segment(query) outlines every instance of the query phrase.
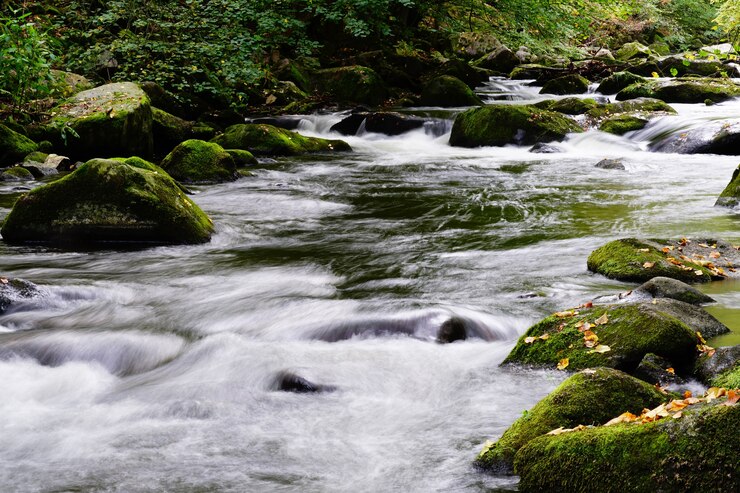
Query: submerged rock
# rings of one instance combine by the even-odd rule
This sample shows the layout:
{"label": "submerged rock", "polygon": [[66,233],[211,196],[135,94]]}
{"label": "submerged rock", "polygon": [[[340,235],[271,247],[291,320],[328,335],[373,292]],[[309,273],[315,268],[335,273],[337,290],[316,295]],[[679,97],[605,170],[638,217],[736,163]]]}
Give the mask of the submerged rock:
{"label": "submerged rock", "polygon": [[603,169],[616,170],[624,170],[626,169],[624,165],[620,159],[603,159],[595,164],[595,167]]}
{"label": "submerged rock", "polygon": [[644,97],[659,99],[669,103],[702,103],[708,100],[714,102],[720,102],[740,96],[740,86],[730,80],[718,79],[681,78],[669,80],[648,80],[642,83],[633,84],[620,91],[615,98],[620,101]]}
{"label": "submerged rock", "polygon": [[740,155],[740,119],[732,119],[709,121],[705,122],[700,126],[674,133],[663,139],[653,143],[649,147],[650,151],[683,154],[708,154],[731,155]]}
{"label": "submerged rock", "polygon": [[709,336],[729,330],[699,307],[669,299],[657,299],[652,302],[631,303],[581,308],[553,314],[528,329],[502,364],[520,364],[554,368],[566,362],[568,371],[601,366],[615,368],[630,373],[635,370],[646,354],[652,353],[669,360],[679,375],[690,374],[697,355],[697,344],[701,343],[696,331]]}
{"label": "submerged rock", "polygon": [[576,94],[582,94],[588,92],[589,81],[585,78],[577,74],[569,74],[546,82],[543,86],[540,92],[542,94],[553,94],[557,95]]}
{"label": "submerged rock", "polygon": [[422,90],[420,103],[425,106],[455,107],[466,106],[478,106],[482,105],[480,98],[461,80],[455,77],[447,75],[443,75],[434,78],[427,82]]}
{"label": "submerged rock", "polygon": [[695,366],[695,376],[708,385],[731,388],[740,388],[740,345],[724,347],[716,348],[715,353],[704,353],[698,360]]}
{"label": "submerged rock", "polygon": [[729,183],[721,193],[715,203],[715,206],[733,207],[737,207],[740,202],[740,165],[735,170]]}
{"label": "submerged rock", "polygon": [[727,397],[722,397],[711,402],[691,405],[682,410],[678,418],[672,417],[676,413],[668,413],[669,417],[644,424],[628,423],[584,429],[572,432],[538,437],[521,448],[515,457],[514,470],[520,477],[519,490],[523,492],[562,492],[587,491],[595,493],[622,492],[648,493],[678,491],[699,491],[714,492],[735,491],[740,480],[740,450],[732,437],[740,426],[740,405],[727,405]]}
{"label": "submerged rock", "polygon": [[514,458],[519,449],[535,438],[545,434],[556,428],[570,428],[580,425],[595,425],[602,424],[625,412],[639,413],[643,408],[652,408],[664,401],[665,396],[649,384],[632,377],[620,371],[606,368],[597,368],[582,371],[573,375],[511,425],[498,441],[485,447],[476,460],[476,465],[495,474],[509,474],[513,472]]}
{"label": "submerged rock", "polygon": [[12,243],[45,243],[62,244],[114,242],[179,243],[201,243],[209,240],[213,227],[210,218],[184,194],[177,183],[161,168],[138,158],[122,160],[93,159],[62,179],[35,189],[19,198],[3,224],[1,232],[5,241]]}
{"label": "submerged rock", "polygon": [[294,373],[286,371],[281,371],[275,378],[270,386],[271,390],[299,393],[313,393],[330,392],[336,390],[336,387],[332,386],[313,383],[306,379]]}
{"label": "submerged rock", "polygon": [[558,113],[540,109],[534,106],[526,105],[504,105],[500,104],[471,109],[464,112],[457,116],[453,125],[450,137],[450,145],[461,147],[500,146],[509,144],[526,145],[532,145],[537,143],[563,140],[568,133],[582,132],[581,127],[571,119]]}
{"label": "submerged rock", "polygon": [[274,155],[295,155],[316,152],[343,151],[351,151],[351,147],[346,142],[339,140],[329,140],[304,136],[295,132],[264,124],[238,124],[228,127],[224,133],[210,140],[226,149],[237,149],[246,150],[257,156]]}
{"label": "submerged rock", "polygon": [[393,136],[401,134],[424,127],[426,120],[424,118],[393,112],[358,112],[347,116],[339,122],[333,125],[330,130],[345,135],[356,135],[361,128],[368,132],[381,133]]}
{"label": "submerged rock", "polygon": [[3,314],[15,303],[33,298],[40,295],[40,290],[36,285],[24,279],[0,277],[0,314]]}
{"label": "submerged rock", "polygon": [[217,183],[236,180],[237,176],[235,162],[232,156],[218,144],[192,139],[181,143],[166,156],[161,163],[161,167],[173,178],[183,183]]}

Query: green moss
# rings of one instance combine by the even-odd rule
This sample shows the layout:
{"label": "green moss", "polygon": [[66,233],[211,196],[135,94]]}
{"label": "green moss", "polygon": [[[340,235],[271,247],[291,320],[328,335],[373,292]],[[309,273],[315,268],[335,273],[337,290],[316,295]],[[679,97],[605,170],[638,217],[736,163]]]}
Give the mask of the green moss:
{"label": "green moss", "polygon": [[645,98],[639,98],[631,100],[599,105],[587,111],[587,115],[592,118],[604,118],[618,115],[627,114],[634,117],[646,117],[656,113],[663,114],[676,114],[675,110],[665,102],[657,99]]}
{"label": "green moss", "polygon": [[0,165],[11,165],[21,160],[28,154],[37,150],[37,144],[27,137],[0,123]]}
{"label": "green moss", "polygon": [[191,137],[192,133],[193,123],[182,119],[155,107],[152,107],[152,128],[154,143],[157,149],[161,149],[170,150],[175,146]]}
{"label": "green moss", "polygon": [[621,91],[617,95],[617,100],[625,100],[643,97],[660,99],[669,103],[702,103],[707,100],[715,102],[720,102],[740,96],[740,86],[729,80],[718,79],[682,78],[669,81],[649,81],[631,85]]}
{"label": "green moss", "polygon": [[599,130],[616,135],[623,135],[628,132],[643,129],[647,124],[649,120],[626,114],[622,114],[607,119],[600,124]]}
{"label": "green moss", "polygon": [[576,124],[573,120],[558,113],[541,109],[527,105],[489,105],[484,107],[467,110],[456,117],[450,137],[450,145],[462,147],[495,146],[502,146],[507,144],[530,145],[540,142],[560,141],[569,133],[582,131],[581,127]]}
{"label": "green moss", "polygon": [[33,180],[34,178],[31,172],[24,168],[19,166],[15,166],[7,169],[2,172],[1,178],[6,181],[12,181]]}
{"label": "green moss", "polygon": [[421,96],[420,104],[426,106],[454,107],[469,106],[478,106],[483,105],[479,97],[471,90],[469,86],[459,79],[455,77],[447,75],[443,75],[432,79],[424,86]]}
{"label": "green moss", "polygon": [[714,206],[736,207],[740,201],[740,165],[733,173],[731,180],[719,196]]}
{"label": "green moss", "polygon": [[226,149],[240,149],[249,151],[255,155],[295,155],[314,152],[341,151],[352,151],[346,142],[339,140],[329,140],[303,136],[295,132],[264,124],[238,124],[227,128],[224,133],[211,140]]}
{"label": "green moss", "polygon": [[226,151],[232,158],[237,168],[256,165],[258,162],[254,155],[248,151],[239,149],[226,149]]}
{"label": "green moss", "polygon": [[556,101],[544,108],[538,104],[535,106],[545,109],[570,115],[578,115],[583,114],[590,110],[599,106],[597,102],[593,99],[587,98],[578,98],[572,97]]}
{"label": "green moss", "polygon": [[330,93],[337,101],[365,104],[377,106],[383,103],[388,96],[387,90],[384,83],[378,74],[370,68],[359,66],[348,66],[344,67],[333,68],[316,71],[315,88],[320,91]]}
{"label": "green moss", "polygon": [[[650,243],[632,238],[613,241],[593,251],[587,261],[588,269],[592,271],[613,279],[635,282],[644,282],[656,276],[668,277],[690,283],[701,282],[707,282],[713,279],[713,275],[707,268],[695,263],[681,259],[679,252],[664,253],[656,247],[654,243],[660,244],[664,242],[658,240]],[[673,264],[666,259],[670,257],[681,264],[681,266]],[[645,267],[645,263],[653,263],[652,267]],[[700,271],[702,275],[697,275],[695,271]]]}
{"label": "green moss", "polygon": [[215,183],[234,180],[238,177],[235,172],[236,166],[233,157],[218,144],[192,139],[181,143],[161,161],[161,167],[175,179],[184,183]]}
{"label": "green moss", "polygon": [[594,428],[553,436],[543,436],[536,438],[520,449],[515,458],[515,471],[520,477],[519,491],[525,492],[563,492],[586,491],[597,493],[619,493],[623,492],[650,493],[657,491],[691,491],[716,492],[735,491],[740,480],[740,451],[733,437],[740,426],[740,406],[724,406],[724,398],[709,404],[691,406],[683,411],[683,417],[679,419],[669,418],[646,424],[627,424]]}
{"label": "green moss", "polygon": [[44,163],[49,154],[38,151],[34,152],[30,153],[24,157],[23,162],[29,162]]}
{"label": "green moss", "polygon": [[732,389],[736,389],[740,388],[740,362],[738,362],[734,368],[730,370],[725,371],[713,379],[711,383],[712,386],[723,387]]}
{"label": "green moss", "polygon": [[592,370],[585,370],[570,377],[511,426],[496,443],[487,447],[481,452],[476,461],[478,466],[496,473],[506,473],[511,472],[516,452],[529,441],[558,427],[571,428],[581,424],[588,425],[602,424],[626,411],[639,414],[643,408],[653,408],[665,400],[665,396],[650,385],[619,371],[605,368],[597,368]]}
{"label": "green moss", "polygon": [[157,168],[150,170],[145,161],[134,159],[130,165],[117,160],[94,159],[84,164],[74,172],[52,183],[35,189],[20,197],[7,217],[1,231],[5,241],[13,243],[40,242],[49,243],[150,242],[159,243],[196,243],[208,241],[213,229],[211,219],[185,195],[174,180]]}
{"label": "green moss", "polygon": [[652,53],[648,47],[638,42],[630,42],[623,45],[620,49],[616,51],[614,55],[617,60],[626,61],[635,58],[646,58],[652,55]]}
{"label": "green moss", "polygon": [[583,77],[577,74],[570,74],[550,80],[545,83],[540,92],[542,94],[553,94],[557,95],[576,94],[582,94],[588,92],[589,81]]}
{"label": "green moss", "polygon": [[[576,315],[561,317],[555,314],[545,318],[528,329],[502,364],[520,364],[555,368],[559,361],[569,358],[568,370],[577,370],[602,366],[619,369],[628,373],[634,371],[646,354],[653,353],[670,361],[679,373],[691,372],[696,355],[697,338],[694,331],[677,318],[662,310],[660,304],[637,303],[610,305],[578,310]],[[599,353],[585,346],[584,334],[578,328],[585,322],[592,324],[605,313],[609,323],[590,328],[598,337],[598,344],[608,346],[609,352]],[[525,342],[529,336],[536,339],[532,342]]]}
{"label": "green moss", "polygon": [[603,94],[615,94],[632,84],[644,82],[644,78],[626,71],[617,72],[603,79],[597,89],[597,92]]}

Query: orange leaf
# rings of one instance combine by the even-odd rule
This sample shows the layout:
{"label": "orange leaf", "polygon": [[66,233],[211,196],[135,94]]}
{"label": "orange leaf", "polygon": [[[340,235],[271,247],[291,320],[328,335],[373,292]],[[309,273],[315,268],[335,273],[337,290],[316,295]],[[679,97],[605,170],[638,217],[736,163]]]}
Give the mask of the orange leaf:
{"label": "orange leaf", "polygon": [[710,255],[711,258],[716,259],[720,258],[721,256],[720,252],[714,251],[715,252],[711,252]]}
{"label": "orange leaf", "polygon": [[667,372],[670,374],[675,375],[675,369],[671,367],[670,367],[666,369],[666,373]]}
{"label": "orange leaf", "polygon": [[740,393],[735,390],[729,390],[727,393],[728,399],[726,403],[726,405],[735,405],[740,399]]}
{"label": "orange leaf", "polygon": [[558,318],[563,318],[572,317],[578,314],[578,312],[574,310],[570,310],[566,311],[558,312],[554,313],[554,316]]}
{"label": "orange leaf", "polygon": [[684,392],[683,396],[686,400],[687,399],[692,397],[692,392],[688,390]]}
{"label": "orange leaf", "polygon": [[637,416],[629,412],[626,412],[604,424],[604,426],[610,426],[615,425],[621,423],[626,423],[633,422],[637,420]]}
{"label": "orange leaf", "polygon": [[563,358],[565,359],[561,359],[557,365],[557,369],[559,370],[563,370],[568,367],[569,363],[569,358]]}

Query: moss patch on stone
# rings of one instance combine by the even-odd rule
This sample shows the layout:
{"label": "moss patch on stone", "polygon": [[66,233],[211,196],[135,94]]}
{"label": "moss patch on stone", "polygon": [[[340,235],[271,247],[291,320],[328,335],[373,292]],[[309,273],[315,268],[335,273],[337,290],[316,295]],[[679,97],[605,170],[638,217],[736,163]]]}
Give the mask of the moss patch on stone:
{"label": "moss patch on stone", "polygon": [[37,150],[38,147],[36,143],[24,135],[13,130],[6,125],[0,124],[0,165],[11,165],[21,160],[27,155]]}
{"label": "moss patch on stone", "polygon": [[361,66],[348,66],[321,70],[315,72],[314,83],[317,90],[331,94],[337,101],[364,104],[375,106],[382,104],[388,95],[384,82],[373,69]]}
{"label": "moss patch on stone", "polygon": [[683,411],[683,417],[676,419],[668,418],[646,424],[624,424],[607,427],[588,428],[580,431],[536,438],[520,449],[515,458],[514,470],[521,478],[519,490],[523,492],[563,492],[586,491],[597,493],[627,492],[650,493],[657,491],[698,491],[715,492],[734,491],[740,482],[740,449],[733,438],[740,426],[740,406],[725,406],[726,398],[721,398],[709,404],[691,406]]}
{"label": "moss patch on stone", "polygon": [[530,145],[540,142],[561,141],[568,133],[583,132],[582,128],[573,120],[559,113],[540,109],[530,105],[489,105],[484,107],[470,109],[458,115],[454,122],[450,137],[450,145],[462,147],[501,146],[509,144]]}
{"label": "moss patch on stone", "polygon": [[33,174],[25,168],[18,166],[16,166],[3,170],[0,178],[3,181],[29,181],[34,179]]}
{"label": "moss patch on stone", "polygon": [[650,385],[617,370],[602,368],[581,371],[573,375],[516,421],[512,425],[497,442],[486,447],[479,455],[476,461],[477,466],[497,474],[512,472],[514,457],[517,451],[531,440],[552,430],[560,427],[571,428],[581,424],[588,425],[602,424],[616,416],[628,411],[638,415],[643,408],[653,408],[665,400],[665,396]]}
{"label": "moss patch on stone", "polygon": [[738,362],[734,368],[726,371],[720,374],[714,378],[711,382],[712,386],[728,388],[733,389],[740,389],[740,362]]}
{"label": "moss patch on stone", "polygon": [[420,104],[426,106],[452,107],[471,106],[479,106],[483,104],[478,96],[461,80],[455,77],[447,75],[443,75],[434,78],[427,82],[422,90]]}
{"label": "moss patch on stone", "polygon": [[255,165],[259,163],[252,153],[248,151],[239,149],[226,149],[226,151],[232,158],[237,168],[240,168]]}
{"label": "moss patch on stone", "polygon": [[265,124],[239,124],[228,127],[224,133],[210,140],[226,149],[240,149],[249,151],[255,155],[294,155],[317,152],[344,151],[351,151],[351,147],[345,141],[307,137],[291,131]]}
{"label": "moss patch on stone", "polygon": [[617,72],[603,79],[597,89],[597,92],[604,94],[615,94],[632,84],[644,82],[644,78],[627,71],[623,71],[621,72]]}
{"label": "moss patch on stone", "polygon": [[599,130],[616,135],[623,135],[628,132],[643,129],[647,124],[649,120],[627,114],[622,114],[603,120],[599,126]]}
{"label": "moss patch on stone", "polygon": [[178,184],[166,173],[142,160],[127,164],[118,160],[94,159],[84,164],[74,172],[52,183],[35,189],[20,197],[7,217],[1,231],[5,241],[12,243],[92,244],[104,242],[166,243],[198,243],[208,241],[214,227],[210,218],[184,194]]}
{"label": "moss patch on stone", "polygon": [[730,181],[723,191],[720,194],[714,206],[737,207],[740,202],[740,165],[733,173]]}
{"label": "moss patch on stone", "polygon": [[175,179],[183,183],[217,183],[235,180],[237,178],[235,161],[219,144],[193,139],[183,142],[176,146],[161,162],[161,167]]}
{"label": "moss patch on stone", "polygon": [[681,78],[668,81],[648,81],[631,85],[619,92],[616,97],[619,100],[626,100],[643,97],[654,98],[670,103],[704,103],[705,101],[720,102],[740,96],[740,86],[732,81],[723,79],[689,78]]}
{"label": "moss patch on stone", "polygon": [[570,74],[550,80],[545,83],[540,92],[542,94],[553,94],[557,95],[578,94],[582,94],[588,92],[589,81],[580,75],[576,74]]}
{"label": "moss patch on stone", "polygon": [[[599,106],[599,105],[594,99],[588,98],[580,98],[570,97],[554,102],[544,109],[570,115],[578,115],[586,113],[586,112]],[[536,106],[540,107],[539,102]]]}

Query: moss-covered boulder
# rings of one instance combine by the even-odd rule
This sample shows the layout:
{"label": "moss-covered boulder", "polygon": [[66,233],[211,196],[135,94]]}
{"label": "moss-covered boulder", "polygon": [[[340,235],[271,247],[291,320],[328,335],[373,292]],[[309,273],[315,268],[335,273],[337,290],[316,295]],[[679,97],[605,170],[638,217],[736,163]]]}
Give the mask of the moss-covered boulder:
{"label": "moss-covered boulder", "polygon": [[236,165],[232,156],[218,144],[194,139],[190,139],[176,146],[162,161],[160,165],[170,176],[182,183],[217,183],[236,180],[238,176],[236,172]]}
{"label": "moss-covered boulder", "polygon": [[642,77],[627,71],[623,71],[619,72],[616,72],[602,80],[596,91],[602,94],[616,94],[623,89],[635,83],[641,83],[646,80]]}
{"label": "moss-covered boulder", "polygon": [[138,85],[130,82],[108,84],[76,94],[74,97],[54,109],[50,124],[57,132],[56,140],[60,141],[60,135],[64,133],[65,137],[61,143],[65,154],[79,160],[96,157],[139,156],[146,158],[153,154],[152,114],[149,99]]}
{"label": "moss-covered boulder", "polygon": [[455,55],[468,59],[474,59],[492,51],[501,46],[501,42],[492,34],[478,31],[469,31],[452,34],[450,41],[452,49]]}
{"label": "moss-covered boulder", "polygon": [[740,96],[740,86],[731,80],[719,79],[679,78],[671,80],[648,80],[642,83],[633,84],[620,91],[615,98],[620,101],[644,97],[659,99],[669,103],[704,103],[705,101],[720,102]]}
{"label": "moss-covered boulder", "polygon": [[226,151],[232,158],[237,168],[252,166],[258,164],[258,161],[251,152],[245,150],[237,149],[226,149]]}
{"label": "moss-covered boulder", "polygon": [[295,155],[316,152],[351,151],[351,147],[345,141],[307,137],[297,133],[265,124],[237,124],[227,128],[224,133],[210,140],[226,149],[240,149],[249,151],[255,155]]}
{"label": "moss-covered boulder", "polygon": [[348,66],[336,68],[324,69],[316,72],[314,78],[315,89],[329,94],[337,101],[348,103],[356,103],[377,106],[382,104],[389,95],[385,84],[378,74],[371,68],[360,66]]}
{"label": "moss-covered boulder", "polygon": [[658,276],[668,277],[690,283],[705,282],[737,276],[731,269],[735,260],[740,260],[737,250],[730,244],[720,240],[654,240],[627,238],[610,242],[592,252],[587,261],[588,269],[613,279],[635,282],[643,282]]}
{"label": "moss-covered boulder", "polygon": [[[630,373],[636,369],[646,354],[653,353],[670,361],[678,374],[687,375],[692,372],[695,360],[698,355],[697,346],[701,341],[695,332],[717,331],[718,324],[728,330],[699,307],[668,299],[657,299],[653,302],[627,303],[569,310],[551,315],[528,329],[502,364],[517,364],[551,368],[558,367],[569,370],[577,370],[602,366],[618,369]],[[684,314],[695,315],[698,310],[707,315],[689,319]]]}
{"label": "moss-covered boulder", "polygon": [[36,151],[38,147],[36,143],[24,135],[11,129],[7,125],[0,124],[0,166],[5,165],[7,166],[12,165],[21,160],[30,153]]}
{"label": "moss-covered boulder", "polygon": [[564,70],[560,68],[546,66],[539,64],[523,64],[513,69],[509,76],[513,80],[523,80],[534,79],[541,85],[548,80],[555,79],[564,75]]}
{"label": "moss-covered boulder", "polygon": [[579,425],[600,425],[625,412],[638,414],[645,408],[653,408],[665,400],[665,396],[652,385],[637,379],[617,370],[606,368],[596,368],[584,370],[571,376],[552,392],[516,421],[512,425],[497,442],[485,446],[476,461],[477,466],[496,474],[507,474],[513,472],[514,458],[518,450],[531,440],[558,428],[572,428]]}
{"label": "moss-covered boulder", "polygon": [[164,171],[152,164],[137,158],[121,160],[93,159],[61,179],[33,190],[20,197],[7,217],[0,231],[5,241],[11,243],[89,244],[126,242],[168,244],[205,242],[210,238],[213,228],[210,218],[184,194],[179,185]]}
{"label": "moss-covered boulder", "polygon": [[628,132],[643,129],[647,124],[649,120],[628,114],[621,114],[604,120],[600,123],[599,130],[616,135],[623,135]]}
{"label": "moss-covered boulder", "polygon": [[495,50],[482,57],[475,62],[475,66],[508,75],[514,68],[521,64],[521,60],[516,55],[516,54],[507,47],[502,45]]}
{"label": "moss-covered boulder", "polygon": [[467,110],[456,117],[450,136],[450,145],[461,147],[500,146],[509,144],[526,145],[532,145],[539,142],[562,141],[568,133],[583,132],[582,128],[573,120],[559,113],[540,109],[534,106],[526,105],[504,105],[498,104]]}
{"label": "moss-covered boulder", "polygon": [[430,79],[441,76],[452,76],[462,81],[471,88],[475,88],[484,82],[488,80],[489,76],[486,70],[475,67],[460,59],[450,59],[442,64],[431,72],[427,78]]}
{"label": "moss-covered boulder", "polygon": [[740,451],[734,438],[740,426],[740,404],[728,405],[728,397],[721,397],[708,403],[704,402],[688,406],[680,411],[669,412],[667,417],[647,423],[628,423],[584,429],[580,431],[538,437],[521,448],[515,457],[514,470],[520,477],[519,492],[565,492],[586,491],[595,493],[716,492],[736,491],[740,480]]}
{"label": "moss-covered boulder", "polygon": [[543,86],[540,92],[542,94],[566,95],[569,94],[582,94],[588,92],[589,81],[580,75],[576,74],[570,74],[547,81]]}
{"label": "moss-covered boulder", "polygon": [[422,91],[420,103],[425,106],[455,107],[466,106],[479,106],[483,103],[478,96],[471,90],[469,86],[459,79],[455,77],[447,75],[443,75],[432,79],[426,83]]}
{"label": "moss-covered boulder", "polygon": [[726,76],[732,69],[721,62],[721,61],[687,57],[679,55],[667,56],[633,65],[628,69],[636,74],[649,77],[654,73],[667,77],[702,76],[700,77],[717,76]]}
{"label": "moss-covered boulder", "polygon": [[[194,138],[193,134],[194,122],[187,121],[160,109],[152,107],[152,128],[154,148],[157,152],[164,154],[179,144],[189,139]],[[207,138],[211,138],[216,134],[214,133]]]}
{"label": "moss-covered boulder", "polygon": [[571,115],[580,115],[600,106],[594,99],[588,98],[582,98],[570,97],[555,101],[548,100],[535,104],[535,106],[561,113]]}
{"label": "moss-covered boulder", "polygon": [[51,80],[52,97],[59,98],[68,98],[82,91],[91,89],[95,86],[90,80],[83,76],[78,74],[57,70],[51,70],[52,82]]}
{"label": "moss-covered boulder", "polygon": [[630,100],[613,103],[600,104],[587,111],[587,116],[594,119],[610,118],[617,115],[628,114],[632,116],[647,118],[657,116],[676,114],[676,110],[662,100],[651,98],[639,98]]}
{"label": "moss-covered boulder", "polygon": [[30,181],[34,180],[33,174],[28,170],[24,168],[19,166],[14,166],[16,167],[11,167],[4,170],[0,174],[0,180],[12,182],[17,181]]}
{"label": "moss-covered boulder", "polygon": [[724,347],[717,348],[714,352],[708,351],[699,358],[695,366],[695,376],[704,383],[713,386],[732,388],[740,388],[740,345]]}
{"label": "moss-covered boulder", "polygon": [[740,166],[737,167],[733,173],[731,180],[719,196],[714,206],[733,207],[737,207],[740,202]]}
{"label": "moss-covered boulder", "polygon": [[646,46],[638,42],[629,42],[624,45],[613,54],[617,60],[625,61],[637,58],[647,58],[653,55],[650,49]]}
{"label": "moss-covered boulder", "polygon": [[714,302],[714,299],[689,285],[678,280],[666,277],[658,277],[652,278],[635,289],[626,296],[634,299],[639,298],[669,298],[695,305],[699,305]]}

